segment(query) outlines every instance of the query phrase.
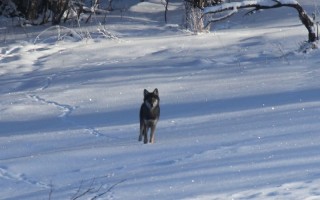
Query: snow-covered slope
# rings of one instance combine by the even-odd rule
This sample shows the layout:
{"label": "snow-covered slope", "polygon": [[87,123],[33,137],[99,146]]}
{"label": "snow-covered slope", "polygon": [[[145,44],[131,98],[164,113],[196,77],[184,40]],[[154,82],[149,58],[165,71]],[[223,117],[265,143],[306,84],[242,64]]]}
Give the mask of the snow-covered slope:
{"label": "snow-covered slope", "polygon": [[[319,134],[320,128],[320,58],[318,49],[303,55],[298,50],[302,42],[307,39],[307,32],[291,9],[276,9],[244,18],[239,14],[229,21],[215,25],[211,33],[195,35],[180,29],[177,24],[181,22],[182,8],[181,3],[171,3],[168,26],[163,23],[163,5],[158,1],[146,1],[130,7],[122,16],[116,11],[109,16],[109,21],[104,28],[118,38],[110,39],[98,38],[79,40],[65,36],[62,41],[55,42],[56,33],[51,31],[51,37],[39,38],[33,43],[40,32],[28,27],[29,37],[23,40],[23,35],[6,35],[6,43],[1,43],[0,60],[0,150],[0,199],[14,200],[27,199],[215,199],[320,199],[320,138]],[[151,90],[158,87],[160,95],[161,115],[156,132],[156,143],[145,145],[138,142],[139,127],[138,120],[139,109],[142,102],[144,88]],[[311,13],[314,1],[299,1]],[[96,26],[86,28],[95,30]]]}

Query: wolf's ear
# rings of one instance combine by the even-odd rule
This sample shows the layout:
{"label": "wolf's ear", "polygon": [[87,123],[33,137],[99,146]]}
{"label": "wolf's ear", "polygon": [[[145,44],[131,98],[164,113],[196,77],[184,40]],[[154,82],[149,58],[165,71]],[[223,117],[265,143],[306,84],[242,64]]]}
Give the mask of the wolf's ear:
{"label": "wolf's ear", "polygon": [[148,95],[149,93],[145,88],[143,94],[144,92],[144,96]]}
{"label": "wolf's ear", "polygon": [[157,88],[155,88],[155,91],[154,89],[153,94],[157,95],[158,97],[159,93]]}

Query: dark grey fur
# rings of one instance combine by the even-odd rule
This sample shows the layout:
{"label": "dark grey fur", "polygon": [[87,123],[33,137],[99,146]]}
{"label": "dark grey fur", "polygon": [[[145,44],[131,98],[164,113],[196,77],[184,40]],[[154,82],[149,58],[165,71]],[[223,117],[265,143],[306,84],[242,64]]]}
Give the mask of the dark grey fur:
{"label": "dark grey fur", "polygon": [[140,111],[140,130],[139,141],[142,141],[143,136],[144,138],[144,144],[148,143],[148,134],[148,130],[151,129],[150,142],[149,140],[150,143],[154,143],[154,135],[156,126],[160,116],[160,101],[158,89],[156,88],[152,93],[148,92],[145,88],[144,93],[144,100],[141,106]]}

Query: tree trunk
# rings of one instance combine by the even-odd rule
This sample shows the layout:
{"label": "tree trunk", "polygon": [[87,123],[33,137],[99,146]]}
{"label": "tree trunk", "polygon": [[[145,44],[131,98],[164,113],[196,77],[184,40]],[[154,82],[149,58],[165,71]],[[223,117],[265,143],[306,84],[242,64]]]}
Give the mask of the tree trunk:
{"label": "tree trunk", "polygon": [[185,1],[185,28],[189,30],[196,33],[201,32],[204,30],[204,21],[202,17],[202,13],[201,9],[200,9],[193,4],[188,1]]}
{"label": "tree trunk", "polygon": [[30,20],[33,20],[37,18],[37,0],[31,0],[27,2],[29,3],[28,4],[26,14],[26,18]]}
{"label": "tree trunk", "polygon": [[60,24],[61,20],[62,17],[64,13],[68,8],[69,2],[71,0],[59,0],[55,1],[51,6],[51,7],[53,14],[52,21],[52,25],[56,25]]}

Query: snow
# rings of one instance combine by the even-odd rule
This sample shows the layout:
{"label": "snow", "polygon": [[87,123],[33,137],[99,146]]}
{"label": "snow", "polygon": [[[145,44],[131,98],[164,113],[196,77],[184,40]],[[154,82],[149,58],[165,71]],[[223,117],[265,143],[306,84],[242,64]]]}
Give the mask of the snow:
{"label": "snow", "polygon": [[[103,37],[95,30],[101,26],[86,26],[72,31],[92,31],[92,38],[80,39],[68,34],[58,37],[55,28],[41,27],[9,28],[1,30],[0,57],[0,128],[0,199],[12,200],[29,199],[73,199],[81,195],[80,199],[248,199],[320,199],[320,135],[320,89],[319,50],[302,53],[298,49],[307,37],[307,32],[296,16],[286,9],[268,10],[268,14],[260,13],[243,18],[240,14],[233,16],[229,21],[215,24],[211,33],[195,35],[179,28],[183,12],[182,3],[175,1],[169,7],[168,26],[163,23],[163,5],[158,1],[148,1],[133,5],[124,12],[112,11],[104,28],[116,37],[109,39]],[[139,128],[138,114],[145,88],[149,90],[159,88],[161,115],[156,132],[155,144],[144,145],[138,142]],[[313,8],[309,0],[299,1],[311,14]]]}

